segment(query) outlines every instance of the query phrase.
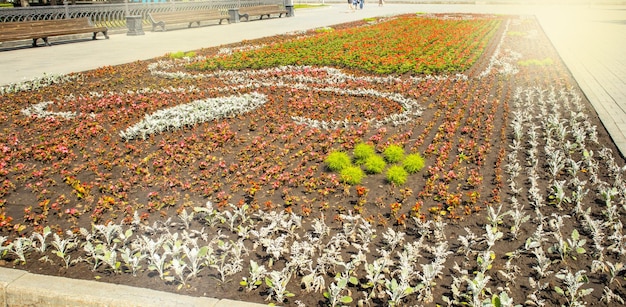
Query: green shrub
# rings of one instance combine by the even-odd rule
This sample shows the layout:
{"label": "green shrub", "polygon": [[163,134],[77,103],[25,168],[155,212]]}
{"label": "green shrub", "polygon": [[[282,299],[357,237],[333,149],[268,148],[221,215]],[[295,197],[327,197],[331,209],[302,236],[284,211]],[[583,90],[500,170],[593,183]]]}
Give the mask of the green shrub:
{"label": "green shrub", "polygon": [[552,59],[550,58],[545,58],[543,59],[534,59],[522,60],[518,61],[518,65],[523,66],[548,66],[553,64],[554,63]]}
{"label": "green shrub", "polygon": [[325,160],[325,164],[326,163],[328,168],[332,171],[340,171],[346,168],[351,166],[351,163],[350,158],[345,152],[337,151],[332,151]]}
{"label": "green shrub", "polygon": [[387,175],[386,173],[387,180],[393,184],[398,185],[403,185],[406,181],[408,176],[408,172],[402,167],[398,165],[392,165],[387,171]]}
{"label": "green shrub", "polygon": [[179,52],[170,53],[169,56],[172,59],[180,59],[186,57],[192,57],[196,56],[196,53],[192,51],[188,52],[178,51]]}
{"label": "green shrub", "polygon": [[362,180],[365,175],[363,171],[360,167],[356,166],[349,166],[340,171],[340,177],[342,182],[352,185],[359,184],[360,184]]}
{"label": "green shrub", "polygon": [[402,163],[403,166],[406,171],[411,174],[415,173],[421,170],[425,166],[425,162],[423,158],[419,153],[414,153],[416,154],[411,154],[405,157],[405,158]]}
{"label": "green shrub", "polygon": [[323,4],[314,4],[300,3],[296,3],[298,4],[294,4],[294,9],[302,9],[315,8],[319,8],[326,7],[329,5]]}
{"label": "green shrub", "polygon": [[390,145],[384,150],[383,154],[387,162],[391,163],[395,163],[401,161],[404,157],[404,149],[398,145]]}
{"label": "green shrub", "polygon": [[335,30],[331,27],[321,27],[323,28],[319,28],[315,29],[315,32],[318,33],[332,32]]}
{"label": "green shrub", "polygon": [[516,37],[526,36],[527,34],[526,32],[512,31],[508,31],[506,34],[509,36],[518,36]]}
{"label": "green shrub", "polygon": [[182,51],[177,51],[179,52],[174,52],[169,54],[169,57],[172,59],[179,59],[184,57],[184,52]]}
{"label": "green shrub", "polygon": [[355,146],[355,147],[353,151],[353,155],[355,160],[355,163],[360,165],[361,164],[365,163],[366,159],[376,154],[375,150],[373,146],[365,143],[360,143]]}
{"label": "green shrub", "polygon": [[372,155],[365,160],[364,165],[365,171],[372,174],[377,174],[382,173],[385,167],[386,167],[386,163],[385,161],[381,156],[377,155]]}

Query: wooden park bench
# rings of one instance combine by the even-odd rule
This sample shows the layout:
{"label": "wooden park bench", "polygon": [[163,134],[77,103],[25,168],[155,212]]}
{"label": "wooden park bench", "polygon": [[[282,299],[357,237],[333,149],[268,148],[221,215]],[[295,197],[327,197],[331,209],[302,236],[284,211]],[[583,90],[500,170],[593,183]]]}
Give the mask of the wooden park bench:
{"label": "wooden park bench", "polygon": [[218,10],[211,9],[209,10],[177,11],[161,12],[148,13],[152,25],[152,31],[155,31],[156,27],[161,27],[163,31],[166,31],[166,24],[173,24],[188,23],[188,29],[194,22],[199,26],[201,21],[214,20],[219,20],[219,24],[222,24],[223,19],[229,21],[229,16]]}
{"label": "wooden park bench", "polygon": [[239,9],[239,17],[242,18],[246,17],[246,21],[249,21],[249,16],[260,16],[260,20],[266,15],[269,19],[271,14],[279,14],[279,19],[283,14],[287,15],[288,11],[284,8],[279,5],[259,5],[261,6],[241,7]]}
{"label": "wooden park bench", "polygon": [[32,46],[37,47],[37,40],[42,39],[47,46],[51,46],[47,37],[87,33],[93,33],[93,40],[95,40],[97,33],[101,32],[108,40],[107,27],[99,27],[94,25],[89,17],[84,18],[59,19],[51,20],[40,20],[30,21],[8,22],[0,23],[0,42],[30,39],[33,40]]}

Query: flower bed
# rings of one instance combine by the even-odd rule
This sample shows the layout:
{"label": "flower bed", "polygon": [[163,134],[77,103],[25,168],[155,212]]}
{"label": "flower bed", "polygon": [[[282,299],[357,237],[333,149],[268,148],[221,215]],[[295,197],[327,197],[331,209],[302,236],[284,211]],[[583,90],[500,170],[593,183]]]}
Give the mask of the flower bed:
{"label": "flower bed", "polygon": [[621,303],[626,244],[623,233],[625,202],[624,163],[589,105],[533,18],[510,16],[424,14],[358,22],[310,31],[170,56],[1,88],[0,185],[0,256],[3,265],[78,278],[96,279],[182,293],[290,305],[444,305],[522,304],[575,306],[590,302]]}

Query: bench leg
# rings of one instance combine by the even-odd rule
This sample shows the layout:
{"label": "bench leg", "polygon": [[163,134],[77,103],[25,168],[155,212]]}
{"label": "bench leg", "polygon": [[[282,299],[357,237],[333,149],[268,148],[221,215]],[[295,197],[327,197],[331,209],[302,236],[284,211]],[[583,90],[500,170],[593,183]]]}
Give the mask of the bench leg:
{"label": "bench leg", "polygon": [[33,47],[37,47],[37,42],[38,38],[33,38],[32,48]]}
{"label": "bench leg", "polygon": [[[109,37],[107,33],[107,31],[101,31],[103,35],[106,38],[104,39],[109,39]],[[93,32],[93,35],[92,39],[95,40],[97,39],[97,34],[100,32]]]}
{"label": "bench leg", "polygon": [[45,38],[42,38],[46,46],[51,46],[51,45],[48,41],[48,37],[43,37]]}
{"label": "bench leg", "polygon": [[153,27],[152,29],[153,33],[155,31],[157,26],[160,26],[162,29],[162,31],[166,31],[165,24],[162,20],[161,22],[153,23]]}

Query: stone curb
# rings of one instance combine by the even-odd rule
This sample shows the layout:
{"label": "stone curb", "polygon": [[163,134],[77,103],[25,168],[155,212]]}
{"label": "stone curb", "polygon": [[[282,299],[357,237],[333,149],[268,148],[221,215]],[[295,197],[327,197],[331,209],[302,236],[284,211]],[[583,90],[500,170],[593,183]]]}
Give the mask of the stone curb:
{"label": "stone curb", "polygon": [[84,280],[78,280],[60,277],[35,274],[16,269],[0,268],[0,307],[19,306],[106,306],[110,307],[143,306],[157,306],[161,307],[176,306],[231,307],[255,307],[266,306],[260,304],[223,299],[219,299],[203,297],[194,297],[134,287]]}

